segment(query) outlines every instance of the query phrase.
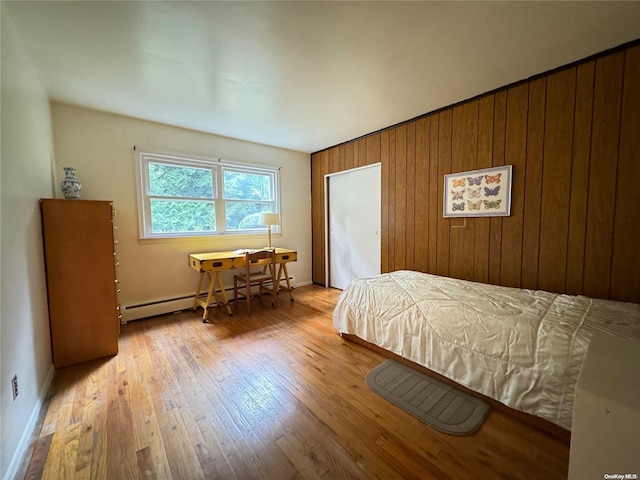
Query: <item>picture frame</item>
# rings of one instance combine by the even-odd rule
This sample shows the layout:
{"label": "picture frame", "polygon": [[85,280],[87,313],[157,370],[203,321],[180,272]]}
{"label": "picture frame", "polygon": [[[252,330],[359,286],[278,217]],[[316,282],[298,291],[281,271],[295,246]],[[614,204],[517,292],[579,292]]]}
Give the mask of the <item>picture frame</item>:
{"label": "picture frame", "polygon": [[444,192],[443,217],[471,217],[510,216],[511,198],[512,164],[498,167],[448,174],[444,175]]}

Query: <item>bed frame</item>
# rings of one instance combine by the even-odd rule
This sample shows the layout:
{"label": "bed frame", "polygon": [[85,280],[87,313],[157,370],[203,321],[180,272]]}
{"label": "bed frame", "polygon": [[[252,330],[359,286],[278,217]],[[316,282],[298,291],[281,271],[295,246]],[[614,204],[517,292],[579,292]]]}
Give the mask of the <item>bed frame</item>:
{"label": "bed frame", "polygon": [[491,398],[469,389],[448,378],[433,371],[423,366],[411,361],[351,334],[341,333],[340,335],[345,339],[365,347],[385,357],[402,363],[473,396],[481,399],[487,402],[498,410],[506,413],[511,416],[532,426],[542,430],[565,442],[569,443],[571,436],[571,432],[545,419],[516,410],[505,405]]}

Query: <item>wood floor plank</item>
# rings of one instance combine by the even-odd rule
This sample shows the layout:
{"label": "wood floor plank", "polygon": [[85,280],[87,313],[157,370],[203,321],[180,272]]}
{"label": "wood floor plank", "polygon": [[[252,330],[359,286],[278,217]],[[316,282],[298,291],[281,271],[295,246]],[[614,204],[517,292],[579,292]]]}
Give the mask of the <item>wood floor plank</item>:
{"label": "wood floor plank", "polygon": [[16,478],[93,479],[277,479],[331,480],[338,479],[457,479],[461,478],[566,479],[568,467],[569,444],[500,411],[493,410],[475,435],[459,437],[435,431],[370,390],[364,380],[366,373],[384,360],[381,354],[341,338],[332,326],[332,313],[340,291],[309,285],[295,290],[295,303],[281,297],[277,310],[255,301],[251,317],[241,308],[232,318],[213,308],[207,325],[201,322],[201,312],[188,311],[132,322],[122,327],[118,356],[58,370],[34,436],[31,457],[22,462],[25,471]]}
{"label": "wood floor plank", "polygon": [[285,434],[277,440],[277,444],[284,452],[295,467],[302,478],[313,480],[320,480],[323,475],[327,473],[328,468],[322,465],[315,452],[315,445],[305,442],[303,436],[292,434]]}
{"label": "wood floor plank", "polygon": [[31,457],[26,467],[26,472],[24,478],[26,480],[37,480],[42,478],[47,456],[49,452],[51,441],[53,434],[49,434],[45,436],[37,438],[33,443],[33,447],[31,450]]}
{"label": "wood floor plank", "polygon": [[96,396],[96,391],[95,376],[91,374],[86,377],[84,388],[79,388],[76,393],[76,397],[80,396],[83,400],[78,403],[83,407],[78,413],[78,422],[80,426],[77,455],[75,462],[76,478],[90,478],[91,470],[91,464],[94,434],[93,427],[95,420],[96,404],[95,400]]}
{"label": "wood floor plank", "polygon": [[[134,340],[130,345],[132,351],[123,350],[131,355],[131,359],[134,363],[132,383],[136,384],[136,390],[131,393],[136,403],[135,409],[137,413],[133,426],[138,466],[143,475],[143,478],[170,478],[170,468],[163,442],[158,418],[153,401],[154,397],[152,393],[154,373],[153,364],[142,335],[125,336]],[[147,473],[151,472],[151,477]]]}

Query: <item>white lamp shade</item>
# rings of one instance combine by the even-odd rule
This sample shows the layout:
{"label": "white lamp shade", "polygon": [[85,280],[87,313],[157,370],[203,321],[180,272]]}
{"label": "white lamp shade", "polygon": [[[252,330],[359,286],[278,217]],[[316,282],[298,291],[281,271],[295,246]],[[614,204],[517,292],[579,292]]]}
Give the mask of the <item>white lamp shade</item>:
{"label": "white lamp shade", "polygon": [[260,224],[269,226],[274,225],[278,225],[280,224],[279,215],[276,213],[264,212],[260,214],[258,222]]}

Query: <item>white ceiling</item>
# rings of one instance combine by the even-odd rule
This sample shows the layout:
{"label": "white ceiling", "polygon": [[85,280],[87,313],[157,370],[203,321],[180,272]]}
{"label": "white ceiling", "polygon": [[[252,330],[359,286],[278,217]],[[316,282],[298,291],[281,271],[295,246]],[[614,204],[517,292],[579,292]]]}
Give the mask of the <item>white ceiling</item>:
{"label": "white ceiling", "polygon": [[144,2],[140,1],[10,2],[2,0],[50,96],[54,100],[236,138],[310,153],[346,141],[619,45],[640,38],[640,2],[364,2]]}

